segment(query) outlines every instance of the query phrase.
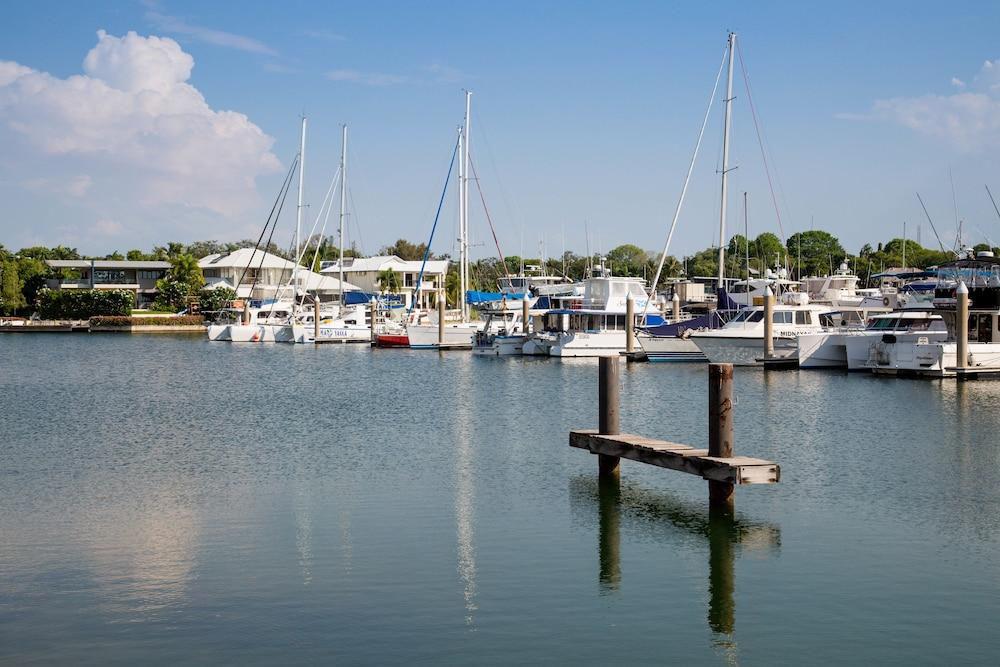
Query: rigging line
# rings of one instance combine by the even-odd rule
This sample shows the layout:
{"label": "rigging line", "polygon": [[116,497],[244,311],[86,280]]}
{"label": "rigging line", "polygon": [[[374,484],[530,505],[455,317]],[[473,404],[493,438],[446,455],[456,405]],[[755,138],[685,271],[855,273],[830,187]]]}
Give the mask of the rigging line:
{"label": "rigging line", "polygon": [[473,108],[473,115],[478,125],[478,134],[486,148],[486,153],[494,170],[494,177],[509,216],[519,221],[523,224],[524,216],[516,201],[512,204],[505,187],[498,168],[489,138],[488,129],[477,110]]}
{"label": "rigging line", "polygon": [[684,202],[689,183],[696,161],[717,92],[723,69],[725,67],[728,45],[722,59],[712,91],[710,95],[706,112],[688,169],[667,237],[650,290],[650,296],[646,301],[642,314],[642,320],[645,324],[650,302],[655,298],[656,286],[659,280]]}
{"label": "rigging line", "polygon": [[928,220],[931,226],[933,232],[938,242],[942,252],[946,253],[948,252],[944,246],[942,241],[940,237],[937,232],[933,222],[921,197],[919,192],[915,193]]}
{"label": "rigging line", "polygon": [[997,204],[988,186],[989,185],[985,185],[987,192],[995,211],[997,214],[998,218],[1000,218],[1000,208],[998,208]]}
{"label": "rigging line", "polygon": [[[280,201],[265,248],[270,248],[275,230],[282,211],[285,200],[290,189],[291,179],[289,179],[286,184],[284,191],[280,196]],[[252,297],[253,290],[256,286],[267,253],[263,251],[259,265],[248,295],[248,299]],[[273,302],[269,314],[273,313],[274,307]]]}
{"label": "rigging line", "polygon": [[363,238],[362,229],[357,211],[352,188],[348,188],[348,197],[350,201],[350,206],[353,213],[352,218],[358,238],[358,241],[360,246],[360,250],[364,255],[365,244]]}
{"label": "rigging line", "polygon": [[473,159],[470,154],[469,162],[473,175],[484,209],[485,216],[488,222],[498,254],[500,261],[503,266],[508,281],[511,279],[505,263],[504,258],[486,202],[484,196],[480,183]]}
{"label": "rigging line", "polygon": [[750,108],[758,142],[761,152],[763,162],[771,196],[775,211],[783,246],[786,240],[784,235],[780,212],[778,205],[765,149],[757,115],[756,108],[752,96],[747,69],[743,58],[741,45],[737,43],[737,52],[748,98],[748,104]]}
{"label": "rigging line", "polygon": [[[301,257],[305,256],[311,239],[315,239],[316,246],[310,267],[315,266],[321,247],[321,242],[325,234],[325,231],[332,206],[332,195],[340,175],[340,170],[339,166],[332,179],[313,224],[307,237],[307,242],[303,247],[301,251]],[[327,212],[319,235],[314,235],[316,228],[324,214],[324,210]],[[303,293],[299,299],[299,305],[304,305],[306,295]]]}
{"label": "rigging line", "polygon": [[[417,281],[413,294],[410,307],[407,311],[407,319],[412,312],[422,284],[422,279],[424,274],[435,232],[443,205],[458,149],[460,138],[456,140],[451,158],[444,186],[442,190],[429,239],[425,251]],[[460,297],[465,299],[465,294]]]}
{"label": "rigging line", "polygon": [[[336,184],[340,178],[342,168],[338,167],[324,200],[310,234],[314,231],[321,215],[323,215],[323,208],[326,207],[326,212],[321,229],[320,233],[316,238],[316,246],[310,266],[315,268],[321,249],[321,242],[324,237],[329,218],[332,211],[333,194]],[[300,299],[300,305],[304,305],[305,293]],[[318,294],[318,285],[317,287],[317,296]],[[341,257],[339,261],[343,261]]]}
{"label": "rigging line", "polygon": [[237,290],[245,277],[247,271],[251,265],[259,248],[264,236],[267,232],[268,227],[270,226],[282,192],[286,187],[293,175],[298,163],[298,154],[291,164],[289,170],[283,183],[276,196],[275,201],[270,212],[246,267],[245,266],[236,286]]}

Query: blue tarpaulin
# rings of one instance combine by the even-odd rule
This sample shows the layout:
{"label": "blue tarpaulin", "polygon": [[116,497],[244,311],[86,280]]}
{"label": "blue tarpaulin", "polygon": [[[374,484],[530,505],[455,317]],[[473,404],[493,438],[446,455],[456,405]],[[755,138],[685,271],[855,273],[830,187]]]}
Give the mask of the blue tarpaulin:
{"label": "blue tarpaulin", "polygon": [[522,293],[501,293],[474,291],[470,290],[466,292],[466,302],[471,305],[499,302],[505,298],[509,301],[521,300],[526,296]]}

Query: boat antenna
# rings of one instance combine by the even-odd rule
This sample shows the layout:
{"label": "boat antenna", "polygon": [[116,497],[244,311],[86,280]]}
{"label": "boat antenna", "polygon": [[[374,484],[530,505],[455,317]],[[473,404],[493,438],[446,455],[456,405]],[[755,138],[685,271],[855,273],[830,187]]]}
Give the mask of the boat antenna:
{"label": "boat antenna", "polygon": [[341,173],[340,213],[339,218],[339,257],[338,261],[339,271],[339,300],[340,308],[343,309],[344,301],[344,227],[346,212],[347,174],[347,124],[342,125],[342,148],[340,169]]}
{"label": "boat antenna", "polygon": [[916,195],[926,216],[934,234],[938,242],[942,252],[947,252],[947,250],[943,244],[940,237],[937,232],[936,228],[922,199],[918,191]]}

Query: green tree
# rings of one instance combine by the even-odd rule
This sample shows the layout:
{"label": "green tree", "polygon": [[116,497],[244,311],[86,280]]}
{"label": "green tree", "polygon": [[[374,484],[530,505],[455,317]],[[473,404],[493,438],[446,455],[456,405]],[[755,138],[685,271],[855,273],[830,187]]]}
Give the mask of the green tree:
{"label": "green tree", "polygon": [[398,273],[391,269],[385,269],[378,274],[377,278],[377,282],[382,292],[391,294],[398,293],[401,285],[399,275]]}
{"label": "green tree", "polygon": [[637,246],[630,244],[624,244],[614,248],[608,252],[606,258],[610,265],[614,274],[624,276],[634,276],[641,275],[643,271],[643,267],[648,263],[648,254],[643,250]]}
{"label": "green tree", "polygon": [[12,314],[27,304],[22,293],[22,283],[20,279],[17,264],[13,259],[4,258],[0,266],[0,310],[5,314]]}
{"label": "green tree", "polygon": [[786,250],[780,239],[774,233],[766,232],[759,235],[751,244],[751,255],[757,259],[757,269],[763,273],[768,268],[777,265],[784,265],[786,257]]}
{"label": "green tree", "polygon": [[154,305],[157,309],[166,310],[179,310],[185,308],[189,297],[197,295],[205,283],[203,274],[196,258],[189,254],[180,253],[171,259],[171,267],[164,278],[157,281],[156,285],[159,292]]}
{"label": "green tree", "polygon": [[827,232],[820,230],[811,230],[793,234],[786,243],[788,254],[797,261],[800,256],[802,265],[798,267],[800,275],[812,274],[817,275],[823,275],[829,272],[831,265],[836,266],[848,255],[837,238]]}
{"label": "green tree", "polygon": [[394,255],[404,260],[422,260],[427,248],[425,243],[415,244],[404,239],[398,239],[394,244],[384,247],[380,250],[380,254],[387,255]]}

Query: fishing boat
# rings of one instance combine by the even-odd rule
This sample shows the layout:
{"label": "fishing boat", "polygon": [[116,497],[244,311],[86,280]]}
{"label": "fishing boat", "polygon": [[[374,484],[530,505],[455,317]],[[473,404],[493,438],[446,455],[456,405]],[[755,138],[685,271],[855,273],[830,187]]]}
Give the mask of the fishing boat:
{"label": "fishing boat", "polygon": [[528,339],[530,324],[530,309],[528,322],[523,319],[523,308],[518,301],[507,307],[485,311],[486,318],[483,329],[474,334],[472,350],[474,356],[510,356],[523,354],[524,342]]}

